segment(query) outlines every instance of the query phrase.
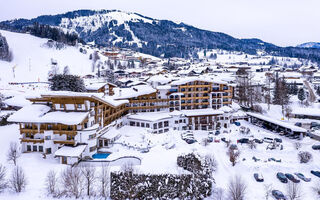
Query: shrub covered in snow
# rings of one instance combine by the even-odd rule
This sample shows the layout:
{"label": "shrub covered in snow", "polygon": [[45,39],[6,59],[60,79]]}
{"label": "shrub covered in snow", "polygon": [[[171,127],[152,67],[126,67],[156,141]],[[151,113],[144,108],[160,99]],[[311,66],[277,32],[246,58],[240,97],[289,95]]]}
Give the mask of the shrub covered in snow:
{"label": "shrub covered in snow", "polygon": [[176,199],[174,198],[183,199],[190,199],[194,196],[193,192],[192,183],[191,185],[193,175],[191,174],[174,175],[170,174],[163,174],[159,175],[151,174],[135,174],[132,172],[111,172],[111,183],[110,185],[111,189],[110,194],[111,199]]}
{"label": "shrub covered in snow", "polygon": [[6,169],[1,163],[0,166],[0,192],[2,192],[7,186],[6,173]]}
{"label": "shrub covered in snow", "polygon": [[302,152],[299,152],[298,156],[300,163],[308,163],[312,158],[312,154],[310,152],[304,151],[300,151]]}
{"label": "shrub covered in snow", "polygon": [[13,58],[12,52],[9,49],[9,48],[6,38],[0,34],[0,60],[8,61],[11,62]]}

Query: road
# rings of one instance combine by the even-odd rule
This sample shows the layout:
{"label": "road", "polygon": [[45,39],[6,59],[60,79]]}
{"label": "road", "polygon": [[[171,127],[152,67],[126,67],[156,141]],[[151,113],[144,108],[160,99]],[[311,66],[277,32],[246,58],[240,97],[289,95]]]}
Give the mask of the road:
{"label": "road", "polygon": [[316,100],[316,95],[315,95],[313,90],[308,81],[306,80],[304,80],[304,84],[307,88],[309,92],[309,97],[308,97],[310,102],[315,102]]}

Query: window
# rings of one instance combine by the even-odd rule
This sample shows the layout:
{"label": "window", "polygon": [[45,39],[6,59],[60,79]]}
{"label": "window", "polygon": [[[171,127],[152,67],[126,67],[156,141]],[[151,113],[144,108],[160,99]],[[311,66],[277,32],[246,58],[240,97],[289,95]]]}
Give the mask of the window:
{"label": "window", "polygon": [[149,123],[146,123],[146,128],[150,128],[150,127]]}
{"label": "window", "polygon": [[136,126],[139,127],[140,127],[140,122],[136,122]]}
{"label": "window", "polygon": [[175,124],[178,124],[180,122],[177,120],[175,120]]}
{"label": "window", "polygon": [[165,121],[164,123],[164,127],[168,127],[169,125],[169,121]]}
{"label": "window", "polygon": [[154,123],[153,125],[153,129],[157,129],[157,123]]}
{"label": "window", "polygon": [[82,108],[82,104],[77,104],[77,108],[80,109]]}
{"label": "window", "polygon": [[37,151],[37,146],[34,145],[33,147],[33,151]]}
{"label": "window", "polygon": [[130,121],[130,126],[135,126],[135,122],[134,121]]}
{"label": "window", "polygon": [[96,136],[96,134],[91,134],[93,135],[89,135],[89,139],[94,139]]}
{"label": "window", "polygon": [[95,151],[96,150],[96,146],[92,146],[94,147],[90,147],[89,150],[91,152]]}
{"label": "window", "polygon": [[45,140],[51,140],[51,136],[45,136]]}
{"label": "window", "polygon": [[51,148],[46,148],[46,154],[51,154]]}
{"label": "window", "polygon": [[168,132],[170,130],[167,128],[163,130],[165,131],[163,132]]}
{"label": "window", "polygon": [[43,146],[39,146],[39,152],[43,152]]}
{"label": "window", "polygon": [[159,133],[163,133],[163,130],[160,130]]}
{"label": "window", "polygon": [[145,123],[141,123],[141,127],[145,127]]}
{"label": "window", "polygon": [[52,125],[49,124],[48,126],[48,130],[52,130]]}
{"label": "window", "polygon": [[67,135],[67,140],[74,140],[74,136]]}
{"label": "window", "polygon": [[60,104],[60,108],[64,108],[65,107],[64,104]]}
{"label": "window", "polygon": [[31,151],[31,145],[27,145],[27,151]]}
{"label": "window", "polygon": [[159,122],[158,125],[159,128],[162,128],[163,126],[163,122]]}

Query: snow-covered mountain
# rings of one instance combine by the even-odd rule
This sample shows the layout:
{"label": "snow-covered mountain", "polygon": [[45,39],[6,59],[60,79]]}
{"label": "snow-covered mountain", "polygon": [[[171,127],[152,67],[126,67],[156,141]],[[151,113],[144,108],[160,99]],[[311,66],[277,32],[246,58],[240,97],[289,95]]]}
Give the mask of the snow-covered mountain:
{"label": "snow-covered mountain", "polygon": [[238,39],[224,33],[202,30],[192,26],[167,20],[162,20],[154,19],[135,13],[126,12],[115,10],[101,10],[97,11],[91,10],[79,10],[57,15],[44,15],[30,20],[26,19],[11,20],[0,22],[0,29],[22,32],[27,32],[27,27],[33,26],[34,23],[44,24],[60,28],[66,32],[72,32],[76,33],[86,42],[90,42],[94,41],[97,45],[112,47],[129,48],[133,50],[152,55],[158,57],[162,56],[167,57],[180,57],[187,58],[196,56],[199,49],[221,49],[231,51],[241,51],[250,54],[255,54],[258,52],[264,52],[271,55],[278,56],[285,56],[310,59],[314,61],[320,62],[320,51],[316,49],[312,49],[293,47],[280,47],[263,41],[259,39]]}
{"label": "snow-covered mountain", "polygon": [[320,43],[314,42],[307,42],[309,43],[304,43],[297,46],[297,47],[304,48],[315,48],[320,49]]}

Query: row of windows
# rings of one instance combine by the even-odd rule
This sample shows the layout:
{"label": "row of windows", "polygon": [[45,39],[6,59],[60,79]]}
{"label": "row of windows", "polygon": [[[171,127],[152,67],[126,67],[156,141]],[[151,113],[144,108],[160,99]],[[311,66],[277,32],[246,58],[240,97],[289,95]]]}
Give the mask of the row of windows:
{"label": "row of windows", "polygon": [[[169,121],[163,121],[165,122],[153,123],[152,127],[154,128],[152,129],[156,129],[160,128],[158,129],[165,127],[169,127]],[[140,122],[130,121],[129,124],[131,126],[143,127],[150,128],[150,124],[148,123]]]}

